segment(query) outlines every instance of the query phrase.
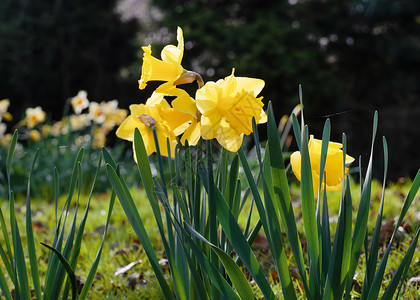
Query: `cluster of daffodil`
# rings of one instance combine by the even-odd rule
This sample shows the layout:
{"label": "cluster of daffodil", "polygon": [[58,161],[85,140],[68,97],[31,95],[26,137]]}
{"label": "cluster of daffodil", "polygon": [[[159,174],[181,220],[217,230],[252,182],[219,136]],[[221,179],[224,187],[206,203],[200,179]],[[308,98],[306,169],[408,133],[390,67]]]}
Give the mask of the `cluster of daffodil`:
{"label": "cluster of daffodil", "polygon": [[[214,82],[210,81],[204,84],[202,77],[195,72],[184,69],[181,64],[184,52],[184,42],[182,29],[178,27],[177,32],[178,46],[168,45],[164,47],[161,53],[161,60],[152,56],[151,44],[142,48],[144,52],[141,77],[139,81],[139,89],[144,89],[149,81],[164,81],[144,104],[134,104],[130,106],[130,114],[119,127],[116,133],[119,138],[134,142],[134,129],[138,128],[142,136],[148,156],[157,151],[152,130],[156,130],[157,139],[160,146],[161,155],[168,156],[166,144],[169,139],[170,150],[173,155],[176,146],[180,141],[184,146],[186,141],[193,146],[197,144],[201,138],[206,140],[215,139],[226,149],[234,153],[241,147],[244,136],[252,133],[252,121],[254,117],[257,124],[265,123],[267,119],[263,106],[262,97],[257,97],[264,86],[264,81],[260,79],[234,76],[234,69],[229,77]],[[326,190],[331,191],[341,191],[342,171],[342,159],[341,144],[330,142],[328,150],[328,158],[326,168]],[[316,195],[319,179],[319,169],[321,149],[321,141],[314,139],[312,135],[308,145],[312,164],[313,180]],[[294,152],[291,158],[292,167],[296,176],[300,181],[300,152]],[[199,84],[194,98],[178,86],[195,81]],[[171,104],[164,98],[167,96],[175,97]],[[87,107],[87,103],[80,98],[79,102],[82,107]],[[355,159],[347,155],[346,164],[350,163]]]}
{"label": "cluster of daffodil", "polygon": [[[120,125],[127,115],[129,111],[118,108],[118,100],[104,101],[100,103],[96,102],[90,102],[87,98],[87,91],[79,91],[77,95],[69,100],[75,113],[63,117],[62,119],[51,124],[46,123],[47,115],[40,105],[34,108],[30,107],[25,110],[25,116],[16,126],[22,128],[24,132],[23,136],[30,139],[35,142],[41,141],[41,138],[53,137],[57,137],[68,134],[70,131],[79,133],[75,141],[76,145],[80,146],[85,142],[91,141],[92,147],[96,149],[104,147],[106,142],[106,135],[116,127]],[[0,100],[0,139],[2,145],[8,145],[11,139],[12,134],[6,133],[6,126],[1,120],[11,120],[11,115],[7,111],[10,102],[8,99]],[[87,134],[82,134],[86,128],[90,132]],[[86,109],[87,113],[81,113]]]}
{"label": "cluster of daffodil", "polygon": [[[254,117],[257,124],[265,123],[267,119],[263,109],[262,97],[257,97],[264,86],[264,80],[244,77],[236,77],[233,69],[230,76],[215,82],[210,81],[204,84],[202,77],[195,72],[186,70],[181,64],[184,52],[184,42],[182,29],[178,27],[177,34],[178,46],[168,45],[163,48],[160,59],[153,57],[150,45],[142,48],[144,52],[141,78],[139,82],[139,88],[144,89],[149,81],[164,81],[144,104],[134,104],[130,106],[130,114],[117,130],[117,137],[133,142],[134,136],[134,129],[138,128],[143,138],[148,156],[156,151],[153,135],[153,129],[156,130],[157,138],[162,156],[168,156],[166,144],[169,139],[171,153],[174,153],[175,147],[179,141],[184,145],[187,140],[189,145],[196,145],[202,137],[206,140],[215,139],[226,149],[235,153],[241,146],[244,136],[252,133],[252,121]],[[179,86],[195,81],[199,84],[194,98]],[[166,101],[165,96],[176,97],[170,104]]]}

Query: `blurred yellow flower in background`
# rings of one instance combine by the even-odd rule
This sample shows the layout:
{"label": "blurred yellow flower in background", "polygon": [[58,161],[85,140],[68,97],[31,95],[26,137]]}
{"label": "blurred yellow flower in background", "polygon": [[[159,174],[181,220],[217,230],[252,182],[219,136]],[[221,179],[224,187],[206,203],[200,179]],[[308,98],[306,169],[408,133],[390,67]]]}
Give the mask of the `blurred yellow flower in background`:
{"label": "blurred yellow flower in background", "polygon": [[184,51],[184,42],[182,29],[178,26],[177,33],[178,46],[168,45],[164,47],[161,53],[161,60],[154,57],[152,55],[151,45],[142,47],[144,53],[143,57],[142,74],[140,80],[138,81],[139,85],[139,89],[144,89],[149,81],[166,81],[165,87],[170,87],[174,85],[174,83],[185,71],[181,64]]}
{"label": "blurred yellow flower in background", "polygon": [[41,140],[41,134],[38,130],[34,129],[32,129],[31,131],[30,129],[29,135],[30,139],[35,142],[37,142]]}
{"label": "blurred yellow flower in background", "polygon": [[12,134],[8,133],[7,133],[5,134],[3,135],[5,136],[0,136],[0,146],[4,147],[8,147],[10,144],[12,138]]}
{"label": "blurred yellow flower in background", "polygon": [[89,110],[88,115],[91,120],[95,123],[97,124],[101,124],[105,121],[106,117],[106,115],[104,109],[104,105],[102,105],[97,102],[90,102],[89,106]]}
{"label": "blurred yellow flower in background", "polygon": [[231,75],[222,80],[215,82],[208,82],[200,89],[196,93],[196,104],[198,109],[201,114],[201,132],[203,139],[211,139],[216,138],[219,143],[226,149],[233,152],[237,152],[242,143],[244,135],[249,135],[252,131],[252,119],[253,117],[258,125],[267,121],[267,117],[263,110],[262,97],[256,98],[264,86],[264,81],[260,79],[241,77],[234,77],[234,69]]}
{"label": "blurred yellow flower in background", "polygon": [[37,125],[38,124],[44,122],[46,118],[46,114],[42,109],[40,106],[38,106],[34,108],[27,108],[26,111],[26,116],[24,121],[28,128],[31,129]]}
{"label": "blurred yellow flower in background", "polygon": [[[343,153],[341,149],[343,145],[339,143],[329,142],[325,168],[326,186],[326,191],[340,191],[342,187],[343,165]],[[311,165],[314,191],[314,195],[317,196],[320,177],[320,162],[321,156],[322,140],[316,139],[311,134],[308,147]],[[298,180],[301,181],[301,155],[298,150],[291,155],[290,159],[293,171]],[[349,164],[353,162],[354,158],[346,154],[345,165]],[[323,190],[324,186],[325,179],[320,189]],[[345,168],[345,173],[347,174],[349,168]]]}
{"label": "blurred yellow flower in background", "polygon": [[80,90],[76,96],[71,99],[71,104],[75,113],[78,115],[84,110],[84,109],[89,107],[89,101],[87,98],[87,92],[83,90]]}
{"label": "blurred yellow flower in background", "polygon": [[10,104],[10,100],[8,99],[2,99],[4,100],[0,100],[0,123],[2,120],[6,121],[10,121],[13,119],[12,115],[8,112],[8,108]]}
{"label": "blurred yellow flower in background", "polygon": [[106,136],[102,129],[100,127],[96,127],[93,132],[92,148],[95,149],[99,149],[105,146],[106,142]]}
{"label": "blurred yellow flower in background", "polygon": [[69,117],[71,128],[74,132],[75,131],[81,130],[90,125],[90,120],[87,114],[80,114],[76,115],[72,115]]}

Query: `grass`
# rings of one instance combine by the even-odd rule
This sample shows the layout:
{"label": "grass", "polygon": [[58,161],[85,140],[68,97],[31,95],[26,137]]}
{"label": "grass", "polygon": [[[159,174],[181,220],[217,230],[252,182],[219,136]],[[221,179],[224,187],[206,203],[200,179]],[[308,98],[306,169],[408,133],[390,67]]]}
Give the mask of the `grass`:
{"label": "grass", "polygon": [[[139,240],[127,220],[121,206],[117,200],[115,205],[102,256],[95,281],[88,297],[92,299],[163,299],[163,295]],[[87,223],[76,275],[83,279],[87,277],[90,267],[100,243],[109,202],[109,193],[97,193],[92,200]],[[48,251],[38,242],[52,243],[52,232],[54,225],[54,203],[33,198],[31,202],[34,232],[41,275],[46,273]],[[131,191],[153,245],[165,274],[169,278],[169,272],[153,213],[145,194],[143,190],[136,188]],[[398,266],[411,239],[409,235],[419,220],[420,202],[418,197],[414,202],[406,218],[398,240],[394,247],[405,251],[393,251],[388,263],[386,272],[387,276],[386,280],[390,280],[392,273]],[[392,220],[399,214],[404,198],[411,184],[409,180],[390,184],[386,191],[384,213],[385,222]],[[253,247],[270,281],[277,296],[281,296],[281,290],[272,260],[267,248],[265,237],[260,235]],[[380,183],[374,181],[372,191],[370,230],[373,228],[380,199],[381,187]],[[339,207],[340,193],[331,193],[328,197],[332,227],[334,227]],[[299,187],[292,183],[292,196],[299,232],[303,232],[299,202]],[[25,210],[24,197],[16,200],[16,214],[23,235]],[[408,278],[420,276],[420,251],[416,252],[412,265],[408,273]],[[404,298],[413,299],[418,296],[418,291],[413,285],[404,285]],[[363,279],[365,257],[358,267],[354,283],[357,291],[358,280]],[[250,197],[247,205],[244,209],[240,219],[240,224],[244,226],[249,207]],[[383,238],[383,250],[387,244],[387,229],[392,233],[392,227],[390,222],[385,228]],[[9,204],[5,201],[1,201],[2,211],[7,212]],[[87,196],[81,196],[81,208],[85,207],[87,200]],[[299,278],[291,276],[295,281],[295,287],[300,288]],[[360,188],[357,184],[353,184],[354,196]],[[253,209],[253,224],[257,221],[256,209]],[[59,207],[66,200],[63,196],[60,200]],[[26,249],[26,240],[23,236],[24,249]],[[354,202],[356,207],[359,200],[355,197]],[[79,209],[80,218],[84,209]],[[6,224],[9,216],[5,212]],[[292,257],[290,248],[287,252]],[[382,288],[386,287],[385,280]],[[301,235],[302,241],[306,239]],[[120,268],[127,267],[125,271]],[[257,293],[258,298],[263,297]],[[130,269],[129,263],[133,263]],[[254,289],[258,291],[256,284]]]}

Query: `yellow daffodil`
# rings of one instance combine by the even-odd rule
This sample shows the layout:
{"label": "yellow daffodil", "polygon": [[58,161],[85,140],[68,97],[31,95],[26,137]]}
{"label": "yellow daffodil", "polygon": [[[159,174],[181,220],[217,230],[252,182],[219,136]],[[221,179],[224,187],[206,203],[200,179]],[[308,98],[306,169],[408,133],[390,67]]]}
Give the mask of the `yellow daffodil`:
{"label": "yellow daffodil", "polygon": [[177,34],[178,46],[168,45],[164,47],[161,53],[161,60],[158,59],[152,56],[151,45],[146,46],[142,48],[144,52],[141,78],[139,81],[139,89],[144,89],[149,81],[164,81],[169,83],[168,87],[174,84],[174,83],[185,71],[181,64],[184,51],[184,42],[182,30],[179,26],[177,29]]}
{"label": "yellow daffodil", "polygon": [[89,110],[88,114],[90,119],[95,123],[97,124],[101,124],[105,121],[106,117],[106,115],[104,111],[104,105],[102,105],[97,102],[90,102],[89,106]]}
{"label": "yellow daffodil", "polygon": [[[343,145],[339,143],[329,142],[325,168],[326,186],[326,191],[340,191],[342,187],[343,163],[343,153],[341,149]],[[317,196],[320,177],[320,165],[322,141],[314,138],[311,134],[308,146],[312,172],[314,195]],[[299,182],[301,179],[301,155],[299,151],[292,153],[290,159],[293,171]],[[353,157],[346,155],[345,164],[349,164],[354,161]],[[321,191],[324,187],[325,179],[321,187]],[[348,173],[348,168],[345,168],[345,173]]]}
{"label": "yellow daffodil", "polygon": [[0,134],[0,146],[4,147],[8,147],[9,146],[12,139],[12,134],[8,133],[4,134],[4,136],[1,136]]}
{"label": "yellow daffodil", "polygon": [[34,129],[32,129],[31,131],[30,129],[29,135],[30,139],[35,142],[37,142],[41,140],[41,134],[38,130]]}
{"label": "yellow daffodil", "polygon": [[87,126],[90,125],[90,120],[87,114],[80,114],[76,115],[71,115],[69,119],[70,120],[71,128],[74,131],[82,130],[83,129]]}
{"label": "yellow daffodil", "polygon": [[254,117],[257,124],[266,123],[267,117],[263,110],[262,97],[256,98],[264,86],[264,81],[260,79],[241,77],[234,77],[234,69],[231,75],[222,80],[215,82],[207,82],[201,89],[197,90],[196,97],[196,105],[201,115],[201,134],[204,139],[211,139],[216,138],[219,143],[226,149],[230,151],[235,152],[239,149],[242,143],[244,135],[249,135],[252,131],[252,118]]}
{"label": "yellow daffodil", "polygon": [[0,122],[1,122],[3,118],[7,121],[10,121],[11,117],[11,116],[7,111],[10,104],[10,103],[9,99],[2,99],[4,100],[0,100]]}
{"label": "yellow daffodil", "polygon": [[92,148],[95,149],[99,149],[105,146],[106,140],[106,136],[102,129],[100,127],[96,127],[93,132]]}
{"label": "yellow daffodil", "polygon": [[[127,140],[132,142],[134,139],[134,134],[135,128],[138,128],[142,136],[148,156],[157,151],[156,150],[153,134],[153,128],[156,128],[156,131],[161,153],[164,156],[168,156],[167,146],[167,138],[170,142],[171,153],[174,153],[177,142],[176,135],[181,134],[187,120],[188,115],[170,107],[170,106],[164,98],[163,100],[163,95],[153,95],[154,99],[153,105],[145,104],[130,105],[130,114],[124,121],[117,130],[116,134],[119,138]],[[158,97],[162,98],[158,101]]]}
{"label": "yellow daffodil", "polygon": [[87,92],[83,90],[80,90],[77,95],[71,99],[71,104],[75,113],[78,115],[84,110],[84,109],[89,107],[89,101],[87,98]]}
{"label": "yellow daffodil", "polygon": [[26,117],[25,121],[28,128],[30,128],[30,129],[34,127],[38,124],[44,122],[46,118],[46,114],[39,105],[38,107],[32,108],[27,108],[26,111]]}

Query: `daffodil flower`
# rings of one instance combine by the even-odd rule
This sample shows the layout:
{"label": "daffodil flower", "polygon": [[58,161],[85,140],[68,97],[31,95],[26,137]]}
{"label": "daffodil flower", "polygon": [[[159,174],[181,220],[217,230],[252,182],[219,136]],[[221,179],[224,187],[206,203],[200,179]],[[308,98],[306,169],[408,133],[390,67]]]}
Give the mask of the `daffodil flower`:
{"label": "daffodil flower", "polygon": [[156,128],[157,137],[160,148],[161,155],[168,156],[167,143],[168,138],[172,155],[178,142],[176,136],[182,133],[186,128],[186,122],[188,122],[189,115],[178,111],[170,106],[163,97],[164,95],[155,93],[150,101],[145,104],[140,104],[130,105],[130,114],[123,122],[117,130],[116,135],[120,138],[133,142],[135,128],[138,128],[142,136],[148,156],[157,151],[156,150],[153,134],[153,128]]}
{"label": "daffodil flower", "polygon": [[164,86],[173,86],[174,83],[185,71],[181,64],[184,51],[184,42],[182,30],[179,26],[177,29],[177,34],[178,46],[168,45],[164,47],[161,53],[161,60],[154,57],[152,55],[151,45],[142,47],[144,53],[143,57],[142,74],[139,83],[139,89],[144,89],[149,81],[165,81],[169,83]]}
{"label": "daffodil flower", "polygon": [[34,127],[38,124],[44,122],[46,118],[46,114],[42,109],[40,106],[38,106],[34,108],[27,108],[25,112],[26,112],[25,124],[26,124],[28,128],[32,129]]}
{"label": "daffodil flower", "polygon": [[234,69],[231,75],[222,80],[215,82],[208,82],[200,89],[196,93],[196,105],[201,115],[201,134],[204,139],[211,139],[216,138],[219,143],[226,149],[230,151],[235,152],[239,149],[242,143],[244,135],[249,135],[252,131],[252,120],[254,117],[257,124],[266,123],[267,117],[263,110],[262,97],[256,98],[264,86],[264,81],[260,79],[241,77],[234,77]]}
{"label": "daffodil flower", "polygon": [[75,113],[78,115],[84,110],[84,109],[89,107],[89,101],[87,98],[87,92],[83,90],[80,90],[77,95],[71,99],[71,104]]}
{"label": "daffodil flower", "polygon": [[[326,163],[324,172],[325,172],[324,181],[321,186],[322,191],[324,187],[324,183],[326,183],[326,191],[340,191],[342,187],[343,163],[343,153],[341,149],[343,145],[339,143],[329,142]],[[315,139],[311,134],[308,147],[311,165],[314,191],[314,195],[317,196],[320,177],[320,162],[321,156],[322,140]],[[301,181],[301,155],[298,150],[291,155],[290,159],[293,171],[298,180]],[[354,158],[346,154],[345,163],[346,165],[353,162]],[[345,168],[345,173],[347,174],[349,168]]]}

